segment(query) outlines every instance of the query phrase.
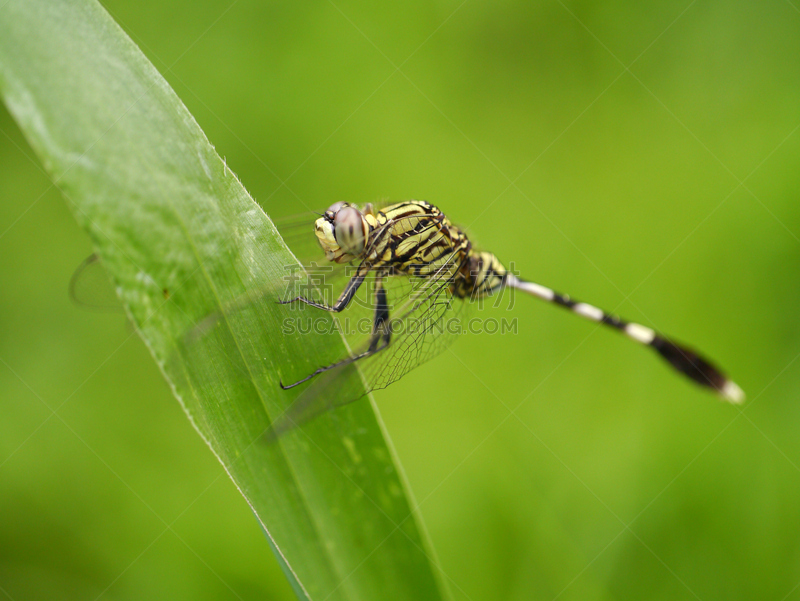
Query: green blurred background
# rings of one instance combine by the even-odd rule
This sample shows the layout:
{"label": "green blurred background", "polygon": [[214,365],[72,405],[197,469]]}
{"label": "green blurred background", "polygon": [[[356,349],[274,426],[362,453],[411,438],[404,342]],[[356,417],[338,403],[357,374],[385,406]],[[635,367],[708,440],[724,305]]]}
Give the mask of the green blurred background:
{"label": "green blurred background", "polygon": [[[533,299],[516,297],[517,335],[465,337],[439,357],[376,396],[455,599],[800,599],[800,257],[800,11],[796,2],[532,2],[409,2],[394,6],[349,0],[295,3],[106,0],[104,4],[182,98],[220,154],[270,215],[290,215],[338,201],[421,198],[434,202],[522,275],[689,341],[720,362],[750,395],[743,410],[722,403],[675,375],[637,345]],[[248,507],[181,411],[145,348],[120,315],[85,313],[68,302],[67,281],[91,248],[5,109],[0,108],[0,569],[0,590],[10,599],[293,599],[293,595]]]}

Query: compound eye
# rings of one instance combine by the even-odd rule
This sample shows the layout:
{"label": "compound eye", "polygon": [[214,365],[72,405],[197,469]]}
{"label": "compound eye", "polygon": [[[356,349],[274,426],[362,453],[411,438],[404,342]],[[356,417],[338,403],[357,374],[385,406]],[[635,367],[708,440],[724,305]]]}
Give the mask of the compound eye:
{"label": "compound eye", "polygon": [[351,206],[346,206],[337,210],[334,220],[334,235],[338,244],[342,250],[349,254],[358,255],[362,253],[365,247],[365,225],[361,213],[355,208]]}
{"label": "compound eye", "polygon": [[326,211],[326,215],[328,215],[332,218],[337,214],[339,210],[343,208],[347,203],[343,202],[342,200],[331,205]]}

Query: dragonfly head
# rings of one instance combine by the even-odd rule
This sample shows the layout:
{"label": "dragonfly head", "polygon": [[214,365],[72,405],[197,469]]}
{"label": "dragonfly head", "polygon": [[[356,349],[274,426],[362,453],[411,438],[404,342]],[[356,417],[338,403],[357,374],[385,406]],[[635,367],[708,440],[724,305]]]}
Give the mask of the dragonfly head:
{"label": "dragonfly head", "polygon": [[369,232],[369,226],[361,210],[354,205],[343,202],[337,202],[329,207],[322,217],[315,221],[315,234],[329,261],[340,263],[346,263],[358,258],[364,253]]}

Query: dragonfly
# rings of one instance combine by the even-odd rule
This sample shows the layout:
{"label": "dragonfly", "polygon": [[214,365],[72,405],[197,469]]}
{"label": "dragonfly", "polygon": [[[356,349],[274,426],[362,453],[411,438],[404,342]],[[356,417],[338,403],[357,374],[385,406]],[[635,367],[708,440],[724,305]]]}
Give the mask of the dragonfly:
{"label": "dragonfly", "polygon": [[[701,354],[646,326],[628,321],[534,282],[523,280],[491,253],[476,249],[464,229],[453,224],[438,207],[421,199],[382,205],[336,202],[314,220],[312,238],[309,218],[277,220],[278,226],[290,246],[300,254],[307,279],[296,295],[297,285],[287,286],[280,304],[338,315],[361,314],[366,328],[340,328],[348,347],[345,355],[298,378],[279,379],[283,391],[305,386],[263,435],[268,443],[340,406],[357,400],[372,391],[385,388],[446,349],[464,330],[470,307],[478,306],[490,298],[499,299],[503,290],[519,291],[569,310],[574,314],[613,329],[641,345],[651,348],[679,373],[733,403],[743,403],[745,395],[741,388]],[[90,255],[76,271],[70,283],[70,296],[79,306],[99,312],[121,308],[96,255]],[[202,319],[185,333],[183,341],[189,349],[210,333],[227,313],[244,310],[264,301],[264,294],[274,294],[275,287],[268,288],[273,292],[252,291]],[[363,385],[354,390],[345,381],[355,370]],[[321,266],[318,261],[321,250],[324,259]]]}
{"label": "dragonfly", "polygon": [[292,306],[305,305],[316,310],[339,314],[349,309],[361,288],[367,288],[366,300],[371,306],[371,325],[365,341],[342,358],[293,381],[280,381],[281,388],[288,390],[325,377],[353,364],[361,367],[367,391],[384,388],[445,349],[460,331],[450,325],[459,321],[463,305],[482,301],[507,289],[514,289],[568,310],[576,315],[620,332],[635,343],[652,349],[677,372],[732,403],[743,403],[745,396],[743,390],[710,361],[694,350],[646,326],[624,320],[597,307],[533,282],[524,280],[505,267],[494,254],[476,249],[463,229],[453,224],[439,208],[423,200],[407,200],[379,208],[371,204],[360,206],[346,202],[336,202],[314,221],[314,235],[328,263],[350,266],[345,283],[338,296],[322,299],[313,294],[300,294],[278,301]]}

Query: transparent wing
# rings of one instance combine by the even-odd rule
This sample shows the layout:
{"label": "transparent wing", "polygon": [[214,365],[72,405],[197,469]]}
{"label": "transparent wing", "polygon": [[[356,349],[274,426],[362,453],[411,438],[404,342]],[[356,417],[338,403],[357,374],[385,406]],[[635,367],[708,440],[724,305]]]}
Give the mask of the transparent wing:
{"label": "transparent wing", "polygon": [[[339,388],[353,389],[351,382],[357,367],[363,377],[366,392],[384,388],[441,352],[462,332],[467,304],[452,295],[453,284],[460,275],[462,257],[460,253],[450,252],[440,257],[435,267],[419,278],[397,274],[390,265],[370,272],[345,310],[333,316],[338,328],[344,336],[350,352],[321,367],[316,375],[301,385],[303,389],[294,402],[273,425],[266,437],[273,439],[325,412],[363,397],[365,393],[339,394]],[[210,332],[224,314],[245,309],[256,302],[278,302],[302,296],[332,305],[360,264],[335,265],[326,261],[314,234],[313,221],[319,216],[311,213],[302,219],[277,220],[276,224],[303,267],[302,271],[289,265],[282,285],[265,291],[254,290],[227,304],[223,311],[214,313],[201,320],[185,337],[188,344]],[[329,324],[331,314],[303,303],[285,305],[293,321],[294,331],[306,335],[314,335],[317,324]],[[388,337],[375,342],[376,300],[382,289],[387,301],[388,321],[383,327]],[[280,373],[285,385],[308,377],[309,373]],[[390,221],[385,227],[396,225],[400,219],[420,220],[417,215]],[[429,227],[438,228],[440,224],[432,222]],[[275,291],[282,290],[277,299]],[[330,393],[336,387],[337,394]]]}
{"label": "transparent wing", "polygon": [[[452,288],[460,276],[463,258],[459,253],[452,252],[441,258],[437,270],[424,277],[409,277],[376,273],[365,288],[357,319],[347,315],[349,308],[339,318],[340,327],[351,349],[349,355],[327,366],[322,366],[316,375],[302,385],[307,387],[274,425],[266,438],[273,439],[327,411],[360,398],[369,392],[386,387],[445,350],[464,331],[470,305],[453,295]],[[331,388],[351,379],[355,366],[361,372],[365,388],[365,393],[353,393],[352,397],[330,394]],[[375,336],[376,306],[381,289],[386,291],[388,319],[382,332],[389,335],[388,339]],[[365,314],[369,315],[368,321],[370,328],[365,332]],[[338,399],[333,406],[330,401],[331,397]]]}
{"label": "transparent wing", "polygon": [[99,312],[122,312],[122,306],[115,292],[107,274],[96,254],[92,254],[81,263],[71,277],[69,285],[69,295],[72,301],[82,309]]}
{"label": "transparent wing", "polygon": [[[357,362],[366,377],[368,390],[384,388],[443,350],[462,329],[460,322],[465,303],[453,296],[452,291],[456,279],[462,277],[464,254],[448,248],[432,262],[411,266],[409,271],[421,273],[414,276],[397,273],[393,265],[382,265],[369,272],[348,307],[337,316],[340,331],[344,336],[351,351],[349,355],[321,369],[347,363],[349,358]],[[362,268],[364,264],[353,264],[343,269],[341,281],[329,265],[315,265],[316,270],[307,270],[309,280],[300,285],[299,295],[317,300],[321,296],[327,305],[331,305],[350,278]],[[401,229],[414,231],[415,235],[432,243],[445,234],[440,223],[423,216],[414,215],[391,220],[385,227],[390,228],[408,219]],[[314,318],[321,318],[320,310],[301,303],[291,304],[298,319],[308,320],[304,327],[298,327],[298,331],[312,331]],[[388,321],[383,327],[387,334],[377,343],[375,330],[377,318]],[[378,317],[378,293],[385,293],[385,317]],[[286,382],[296,382],[309,374],[293,374]],[[380,352],[369,352],[371,347],[380,347]],[[373,240],[381,239],[380,231],[373,236]]]}
{"label": "transparent wing", "polygon": [[[400,278],[387,284],[389,298],[394,308],[390,311],[390,339],[386,348],[361,360],[359,366],[366,379],[368,391],[385,388],[415,368],[431,359],[446,349],[464,330],[464,322],[469,304],[453,295],[452,288],[461,268],[461,254],[451,252],[447,259],[434,275],[426,277]],[[404,284],[403,279],[411,283],[410,291]],[[397,300],[391,301],[393,294]]]}

